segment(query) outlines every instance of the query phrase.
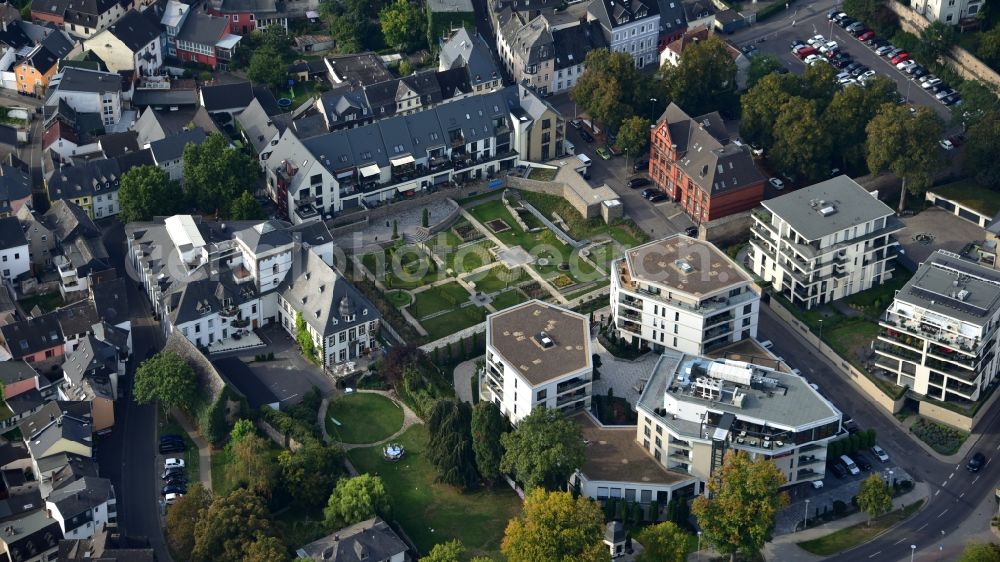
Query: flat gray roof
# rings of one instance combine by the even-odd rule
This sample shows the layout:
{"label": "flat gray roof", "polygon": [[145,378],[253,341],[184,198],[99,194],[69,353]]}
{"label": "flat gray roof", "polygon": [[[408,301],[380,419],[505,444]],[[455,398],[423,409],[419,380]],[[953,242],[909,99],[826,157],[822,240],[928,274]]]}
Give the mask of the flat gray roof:
{"label": "flat gray roof", "polygon": [[627,250],[626,257],[629,273],[634,280],[666,286],[696,296],[711,294],[731,286],[751,282],[751,278],[717,248],[713,244],[680,234],[675,235]]}
{"label": "flat gray roof", "polygon": [[[791,225],[791,227],[808,240],[816,240],[839,231],[883,217],[893,215],[893,210],[883,203],[845,174],[763,202],[764,207]],[[834,212],[820,212],[830,208]]]}
{"label": "flat gray roof", "polygon": [[571,417],[581,429],[582,436],[587,443],[585,451],[585,459],[580,471],[592,480],[615,481],[670,485],[695,478],[688,474],[669,470],[645,451],[636,440],[636,426],[616,427],[599,427],[588,413],[580,412]]}
{"label": "flat gray roof", "polygon": [[[591,363],[590,334],[587,316],[536,300],[518,306],[492,314],[488,317],[489,345],[520,373],[530,383],[535,386],[587,367]],[[551,341],[551,345],[545,348],[540,337],[543,332]]]}
{"label": "flat gray roof", "polygon": [[897,300],[918,306],[952,318],[982,326],[989,322],[1000,306],[1000,272],[984,267],[939,249],[922,263],[915,274],[896,295]]}

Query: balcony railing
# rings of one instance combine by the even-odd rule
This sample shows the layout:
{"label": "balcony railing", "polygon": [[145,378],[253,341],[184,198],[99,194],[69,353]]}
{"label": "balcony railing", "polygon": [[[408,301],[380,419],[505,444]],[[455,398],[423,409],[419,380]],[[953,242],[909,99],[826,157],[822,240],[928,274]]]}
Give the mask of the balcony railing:
{"label": "balcony railing", "polygon": [[878,352],[884,353],[892,357],[905,359],[911,361],[919,362],[921,359],[921,354],[900,346],[878,340],[873,343],[873,349]]}

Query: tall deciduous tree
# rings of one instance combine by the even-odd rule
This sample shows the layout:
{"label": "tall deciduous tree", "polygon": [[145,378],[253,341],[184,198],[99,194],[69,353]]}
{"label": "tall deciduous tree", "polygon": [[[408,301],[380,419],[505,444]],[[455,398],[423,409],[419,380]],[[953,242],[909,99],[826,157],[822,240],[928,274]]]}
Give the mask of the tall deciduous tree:
{"label": "tall deciduous tree", "polygon": [[206,212],[217,212],[225,216],[230,212],[233,200],[245,191],[252,191],[257,180],[259,169],[254,161],[246,154],[231,146],[221,132],[208,135],[201,145],[190,144],[185,147],[183,155],[183,166],[184,186],[197,207]]}
{"label": "tall deciduous tree", "polygon": [[251,434],[243,437],[231,447],[232,454],[233,468],[239,480],[246,483],[250,489],[265,497],[271,497],[276,474],[276,468],[266,453],[267,449],[267,441],[262,437],[256,434]]}
{"label": "tall deciduous tree", "polygon": [[741,99],[742,115],[740,126],[741,135],[753,144],[769,150],[774,144],[774,125],[785,103],[794,96],[798,96],[799,85],[798,78],[790,74],[767,74],[758,83],[744,94]]}
{"label": "tall deciduous tree", "polygon": [[195,530],[195,544],[191,558],[194,562],[242,562],[245,558],[247,548],[255,541],[262,537],[274,535],[273,526],[263,499],[252,491],[244,488],[238,488],[226,496],[218,496],[202,512]]}
{"label": "tall deciduous tree", "polygon": [[501,442],[505,450],[501,463],[501,471],[514,473],[517,479],[529,489],[543,487],[552,490],[566,485],[570,476],[582,465],[584,458],[584,444],[579,426],[556,409],[537,408],[519,422],[515,430],[501,436]]}
{"label": "tall deciduous tree", "polygon": [[622,123],[617,135],[617,147],[626,152],[630,157],[634,159],[641,155],[649,146],[651,133],[650,128],[650,121],[645,118],[637,116],[632,116],[625,119]]}
{"label": "tall deciduous tree", "polygon": [[821,125],[816,102],[794,96],[785,103],[774,125],[774,133],[775,143],[769,158],[780,171],[800,179],[817,180],[828,171],[831,151],[831,140]]}
{"label": "tall deciduous tree", "polygon": [[390,509],[389,496],[380,477],[367,474],[363,474],[352,478],[340,479],[329,498],[327,506],[324,510],[325,519],[328,526],[346,526],[377,516],[388,517]]}
{"label": "tall deciduous tree", "polygon": [[643,546],[643,550],[637,558],[637,562],[685,562],[687,558],[687,548],[689,535],[674,523],[668,521],[645,528],[639,535],[638,540]]}
{"label": "tall deciduous tree", "polygon": [[468,403],[451,400],[440,400],[435,403],[428,420],[428,429],[430,436],[427,452],[428,458],[438,471],[438,480],[445,483],[467,489],[474,487],[478,479],[471,433],[471,407]]}
{"label": "tall deciduous tree", "polygon": [[189,412],[198,399],[198,382],[193,370],[182,357],[173,352],[165,351],[157,354],[143,362],[136,371],[133,392],[136,401],[143,405],[157,400],[166,411],[176,407]]}
{"label": "tall deciduous tree", "polygon": [[122,176],[118,193],[120,207],[119,218],[124,223],[150,220],[156,215],[167,216],[184,209],[184,195],[177,182],[172,181],[163,169],[152,165],[132,167]]}
{"label": "tall deciduous tree", "polygon": [[286,450],[281,452],[277,458],[281,470],[282,480],[293,498],[302,505],[311,509],[320,508],[331,494],[342,471],[342,454],[337,448],[316,444],[308,444],[293,452]]}
{"label": "tall deciduous tree", "polygon": [[1000,110],[994,110],[987,114],[968,129],[966,133],[967,140],[963,162],[964,167],[967,173],[974,176],[979,183],[994,188],[1000,188],[1000,158],[997,158],[997,148],[1000,144]]}
{"label": "tall deciduous tree", "polygon": [[234,220],[261,220],[267,217],[265,213],[250,191],[244,191],[232,203],[230,214],[230,218]]}
{"label": "tall deciduous tree", "polygon": [[383,35],[387,44],[396,49],[407,51],[414,50],[425,35],[426,18],[417,5],[407,0],[397,0],[388,5],[379,12],[379,18]]}
{"label": "tall deciduous tree", "polygon": [[459,540],[454,540],[446,542],[435,544],[427,556],[420,558],[424,562],[461,562],[466,549]]}
{"label": "tall deciduous tree", "polygon": [[473,448],[477,468],[480,474],[490,487],[500,479],[500,465],[503,454],[503,450],[500,439],[505,429],[505,421],[499,408],[494,402],[480,401],[473,407],[471,426],[471,432]]}
{"label": "tall deciduous tree", "polygon": [[247,73],[248,78],[255,82],[265,84],[273,88],[277,88],[283,85],[287,78],[286,68],[283,63],[281,54],[273,47],[266,45],[255,50],[251,56],[249,62],[249,67]]}
{"label": "tall deciduous tree", "polygon": [[195,529],[198,524],[201,510],[206,509],[212,502],[212,494],[199,483],[194,483],[183,496],[167,509],[166,522],[166,539],[172,551],[181,559],[190,561],[195,544]]}
{"label": "tall deciduous tree", "polygon": [[759,82],[764,77],[779,70],[783,65],[780,59],[775,55],[768,53],[761,53],[752,57],[750,66],[748,70],[746,87],[751,88]]}
{"label": "tall deciduous tree", "polygon": [[575,498],[567,492],[548,492],[536,488],[526,499],[521,516],[510,520],[500,549],[508,562],[568,561],[579,562],[605,562],[609,557],[607,547],[602,543],[604,525],[602,512],[596,502],[582,496]]}
{"label": "tall deciduous tree", "polygon": [[867,479],[862,482],[857,495],[857,499],[858,507],[869,516],[868,525],[870,526],[871,520],[891,511],[892,503],[892,495],[889,488],[886,483],[878,473],[872,473]]}
{"label": "tall deciduous tree", "polygon": [[858,170],[865,166],[865,143],[867,136],[866,128],[869,121],[875,116],[882,105],[893,102],[896,91],[894,82],[882,77],[877,77],[867,82],[865,88],[849,87],[836,92],[828,109],[822,114],[823,130],[829,132],[836,150],[837,164],[849,170]]}
{"label": "tall deciduous tree", "polygon": [[790,503],[787,494],[778,491],[785,481],[784,475],[773,463],[760,457],[752,461],[744,451],[734,451],[727,455],[721,468],[717,469],[708,483],[708,496],[700,496],[694,500],[693,511],[707,540],[721,553],[730,555],[730,559],[734,560],[737,553],[749,556],[755,555],[772,536],[777,513]]}
{"label": "tall deciduous tree", "polygon": [[287,545],[280,539],[274,536],[261,536],[249,544],[246,548],[242,562],[288,562],[290,558]]}
{"label": "tall deciduous tree", "polygon": [[[595,49],[587,53],[585,70],[571,93],[571,97],[581,110],[587,114],[607,130],[617,131],[624,119],[630,115],[652,115],[666,106],[666,97],[661,83],[652,81],[646,76],[638,72],[631,56],[624,52],[610,52],[605,49]],[[652,97],[658,101],[652,102]]]}
{"label": "tall deciduous tree", "polygon": [[725,44],[718,36],[712,35],[707,39],[688,46],[676,67],[666,63],[661,69],[668,99],[674,102],[690,115],[696,116],[720,109],[725,112],[731,112],[737,108],[736,87],[736,65]]}
{"label": "tall deciduous tree", "polygon": [[920,106],[912,116],[906,107],[885,104],[868,124],[866,148],[868,167],[872,173],[891,171],[903,180],[898,210],[902,212],[905,208],[906,191],[920,193],[932,183],[934,174],[940,166],[937,142],[942,132],[942,124],[930,108]]}
{"label": "tall deciduous tree", "polygon": [[934,21],[924,28],[920,34],[924,52],[928,59],[936,62],[941,55],[946,54],[957,41],[957,31],[954,25],[947,24],[940,21]]}

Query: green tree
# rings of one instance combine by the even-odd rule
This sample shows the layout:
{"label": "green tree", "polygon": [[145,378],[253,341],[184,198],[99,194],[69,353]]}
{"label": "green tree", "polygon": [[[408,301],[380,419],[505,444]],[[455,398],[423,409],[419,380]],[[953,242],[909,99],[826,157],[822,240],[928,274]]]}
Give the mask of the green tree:
{"label": "green tree", "polygon": [[637,558],[637,562],[685,562],[687,558],[687,547],[689,535],[673,522],[665,522],[645,528],[638,536],[638,540],[643,546],[644,550]]}
{"label": "green tree", "polygon": [[602,513],[596,502],[584,497],[573,498],[572,494],[565,492],[551,492],[535,489],[525,499],[522,515],[509,521],[501,547],[502,552],[508,562],[568,561],[579,562],[605,562],[608,558],[608,549],[602,542],[604,529]]}
{"label": "green tree", "polygon": [[734,561],[737,553],[750,557],[756,555],[767,541],[771,539],[777,513],[789,504],[788,494],[778,491],[785,482],[784,474],[771,462],[760,457],[752,461],[745,452],[735,451],[727,454],[722,467],[713,474],[708,483],[708,495],[695,498],[693,510],[706,539],[721,553],[730,555],[730,559]]}
{"label": "green tree", "polygon": [[505,451],[501,461],[501,471],[513,472],[529,491],[537,486],[552,490],[564,486],[574,471],[582,465],[584,458],[584,444],[579,426],[557,409],[537,408],[519,422],[515,430],[501,435],[501,443]]}
{"label": "green tree", "polygon": [[907,191],[919,194],[929,186],[940,165],[937,142],[942,132],[942,125],[931,109],[921,105],[913,116],[905,106],[883,105],[867,127],[866,151],[868,167],[873,174],[890,171],[902,179],[902,185],[898,209],[901,213],[905,208],[905,200]]}
{"label": "green tree", "polygon": [[230,212],[233,200],[241,193],[253,189],[259,174],[259,167],[247,154],[231,146],[221,132],[208,135],[201,145],[187,144],[183,154],[183,168],[184,186],[196,206],[206,212],[218,212],[224,216]]}
{"label": "green tree", "polygon": [[311,333],[307,325],[302,316],[301,312],[297,312],[295,321],[296,331],[296,340],[303,355],[311,361],[319,363],[318,349],[314,341]]}
{"label": "green tree", "polygon": [[198,524],[201,510],[206,509],[212,502],[212,494],[199,483],[194,483],[189,487],[188,492],[167,508],[165,529],[167,542],[174,553],[181,559],[190,561],[195,542],[195,529]]}
{"label": "green tree", "polygon": [[692,116],[702,115],[720,109],[725,112],[732,112],[737,108],[736,87],[736,65],[725,44],[717,35],[711,35],[707,39],[686,47],[683,56],[676,67],[666,63],[661,69],[667,97]]}
{"label": "green tree", "polygon": [[500,440],[505,428],[505,421],[499,408],[494,402],[480,401],[473,408],[471,424],[471,432],[473,448],[477,469],[488,485],[493,486],[500,478],[500,465],[503,455],[503,450]]}
{"label": "green tree", "polygon": [[293,499],[299,504],[310,509],[319,509],[332,493],[342,469],[343,456],[339,450],[333,447],[310,443],[295,451],[283,450],[278,457],[278,464],[280,468],[283,482]]}
{"label": "green tree", "polygon": [[774,125],[785,104],[793,97],[797,95],[800,88],[799,79],[791,74],[776,74],[772,73],[765,76],[744,94],[741,99],[742,115],[740,125],[740,131],[742,136],[751,143],[769,150],[774,144]]}
{"label": "green tree", "polygon": [[400,61],[398,68],[398,72],[401,77],[408,76],[414,72],[411,65],[409,61],[405,60]]}
{"label": "green tree", "polygon": [[183,209],[184,195],[177,182],[172,181],[163,169],[153,165],[132,167],[122,176],[118,193],[120,208],[119,219],[125,223],[151,220],[155,215],[168,216]]}
{"label": "green tree", "polygon": [[274,529],[263,499],[252,491],[244,488],[239,488],[225,496],[217,496],[208,507],[202,510],[195,531],[195,543],[191,558],[195,562],[242,562],[245,558],[247,548],[254,542],[266,536],[274,536]]}
{"label": "green tree", "polygon": [[291,558],[288,552],[288,548],[282,540],[274,536],[261,536],[247,545],[242,562],[288,562]]}
{"label": "green tree", "polygon": [[993,543],[984,543],[972,542],[967,544],[957,562],[1000,562],[1000,545]]}
{"label": "green tree", "polygon": [[231,447],[232,463],[232,469],[239,481],[246,483],[248,488],[265,497],[270,497],[273,491],[276,473],[276,468],[267,454],[268,444],[264,438],[254,433],[243,437]]}
{"label": "green tree", "polygon": [[920,34],[924,52],[928,60],[935,62],[943,55],[946,54],[957,41],[958,35],[957,31],[954,25],[950,25],[940,21],[934,21],[922,30]]}
{"label": "green tree", "polygon": [[265,46],[256,50],[250,58],[247,74],[248,78],[254,82],[265,84],[273,88],[281,87],[287,79],[286,69],[280,53],[270,46]]}
{"label": "green tree", "polygon": [[[666,95],[661,83],[652,80],[638,71],[631,56],[624,52],[611,53],[605,49],[596,49],[588,52],[584,70],[570,96],[580,109],[607,130],[617,131],[625,118],[631,115],[654,115],[665,106]],[[651,102],[654,97],[657,101]]]}
{"label": "green tree", "polygon": [[952,112],[952,125],[962,125],[966,128],[971,128],[982,119],[992,113],[1000,111],[997,107],[997,94],[992,87],[978,80],[965,80],[956,87],[962,98],[962,103],[959,109]]}
{"label": "green tree", "polygon": [[648,147],[650,142],[650,120],[637,116],[632,116],[625,119],[622,123],[617,135],[617,147],[627,153],[630,157],[634,159],[643,154]]}
{"label": "green tree", "polygon": [[407,0],[397,0],[388,5],[379,12],[379,19],[383,35],[388,45],[399,50],[409,52],[417,48],[421,40],[425,35],[425,29],[426,19],[418,5]]}
{"label": "green tree", "polygon": [[475,456],[470,428],[472,415],[471,406],[467,403],[454,400],[438,400],[434,405],[428,418],[428,429],[430,436],[427,451],[428,460],[434,465],[438,472],[438,480],[445,483],[465,489],[474,487],[478,478],[475,463]]}
{"label": "green tree", "polygon": [[896,94],[895,84],[886,78],[878,77],[867,82],[865,88],[844,88],[835,93],[831,102],[826,111],[822,114],[823,130],[831,137],[835,163],[848,170],[861,170],[865,164],[865,141],[867,137],[866,126],[883,105],[892,101]]}
{"label": "green tree", "polygon": [[776,72],[784,66],[780,59],[775,55],[768,53],[762,53],[752,57],[750,66],[747,75],[747,88],[751,88],[759,82],[763,77]]}
{"label": "green tree", "polygon": [[267,217],[260,205],[250,191],[244,191],[233,201],[229,216],[233,220],[262,220]]}
{"label": "green tree", "polygon": [[350,525],[379,515],[384,518],[389,516],[390,508],[389,496],[380,477],[367,474],[363,474],[355,477],[341,479],[330,496],[324,512],[325,520],[327,525],[333,527]]}
{"label": "green tree", "polygon": [[1000,158],[997,158],[996,147],[1000,145],[1000,109],[990,112],[970,127],[965,134],[967,140],[963,162],[963,166],[967,174],[972,175],[976,181],[984,185],[995,189],[1000,187]]}
{"label": "green tree", "polygon": [[248,436],[257,434],[256,428],[253,422],[249,419],[241,418],[236,421],[230,431],[229,441],[226,445],[226,454],[232,454],[232,447],[234,446]]}
{"label": "green tree", "polygon": [[141,404],[158,401],[165,411],[175,408],[190,412],[199,399],[198,382],[194,371],[181,356],[169,351],[162,351],[142,363],[136,371],[133,392],[136,401]]}
{"label": "green tree", "polygon": [[452,540],[447,542],[441,543],[434,545],[430,552],[427,556],[421,558],[421,562],[461,562],[464,558],[463,556],[466,550],[460,541],[456,540]]}
{"label": "green tree", "polygon": [[859,508],[869,516],[868,525],[870,526],[872,519],[876,518],[890,511],[892,507],[892,494],[886,483],[878,473],[872,473],[868,478],[861,483],[857,496],[857,503]]}
{"label": "green tree", "polygon": [[823,128],[817,109],[817,102],[796,97],[786,102],[774,125],[774,133],[775,143],[769,158],[780,171],[800,179],[815,180],[824,176],[829,169],[829,163],[832,146],[830,137]]}

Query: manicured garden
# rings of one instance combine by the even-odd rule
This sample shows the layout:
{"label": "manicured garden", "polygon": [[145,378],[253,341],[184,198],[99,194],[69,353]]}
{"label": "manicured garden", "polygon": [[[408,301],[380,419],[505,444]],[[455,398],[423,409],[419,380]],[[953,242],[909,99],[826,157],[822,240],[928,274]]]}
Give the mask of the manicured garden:
{"label": "manicured garden", "polygon": [[968,437],[968,433],[925,418],[920,418],[909,428],[913,434],[930,446],[937,452],[944,455],[951,455],[957,452]]}
{"label": "manicured garden", "polygon": [[446,310],[453,309],[468,301],[470,297],[468,291],[457,282],[452,282],[436,286],[420,292],[415,295],[417,301],[410,307],[410,311],[417,319]]}
{"label": "manicured garden", "polygon": [[430,318],[421,320],[421,324],[429,334],[429,339],[433,341],[465,329],[483,322],[486,316],[486,309],[476,306],[469,306]]}
{"label": "manicured garden", "polygon": [[508,287],[511,283],[515,283],[524,279],[526,275],[524,272],[517,269],[511,270],[500,264],[482,273],[478,273],[465,280],[475,283],[475,287],[477,291],[485,293],[493,293],[501,291]]}
{"label": "manicured garden", "polygon": [[401,290],[394,290],[386,293],[386,297],[392,304],[398,308],[409,305],[413,299],[407,291]]}
{"label": "manicured garden", "polygon": [[527,301],[528,299],[519,289],[513,289],[501,293],[493,299],[492,304],[497,310],[509,308]]}
{"label": "manicured garden", "polygon": [[329,404],[325,421],[327,432],[331,438],[339,442],[353,444],[374,443],[390,437],[402,427],[403,419],[403,410],[387,397],[373,393],[360,393],[356,392],[339,398]]}
{"label": "manicured garden", "polygon": [[469,210],[474,217],[488,228],[488,223],[495,220],[503,221],[509,228],[500,232],[491,232],[509,247],[520,246],[528,251],[541,240],[541,234],[527,233],[519,226],[501,200],[492,200],[478,205]]}
{"label": "manicured garden", "polygon": [[394,463],[384,461],[380,447],[353,449],[349,454],[351,461],[359,471],[380,475],[392,499],[393,518],[400,523],[421,552],[428,552],[433,545],[457,538],[467,547],[470,555],[498,556],[500,543],[508,520],[520,513],[521,504],[517,496],[508,487],[465,493],[461,493],[454,487],[436,482],[436,471],[426,458],[428,435],[425,426],[419,425],[407,430],[398,440],[406,449],[406,457]]}
{"label": "manicured garden", "polygon": [[426,285],[439,279],[438,269],[436,263],[420,249],[415,246],[408,246],[398,245],[382,253],[370,253],[362,256],[362,261],[366,268],[382,281],[388,289],[412,289]]}

